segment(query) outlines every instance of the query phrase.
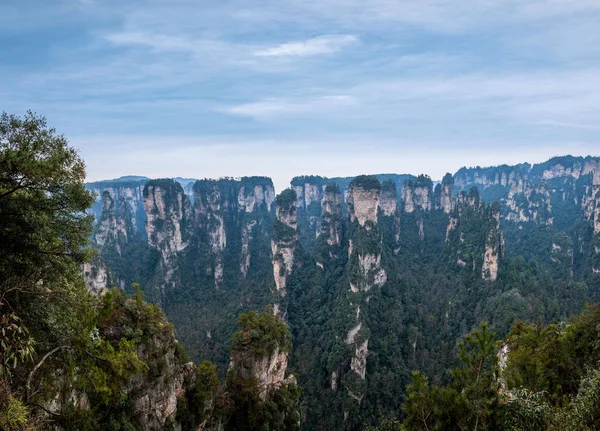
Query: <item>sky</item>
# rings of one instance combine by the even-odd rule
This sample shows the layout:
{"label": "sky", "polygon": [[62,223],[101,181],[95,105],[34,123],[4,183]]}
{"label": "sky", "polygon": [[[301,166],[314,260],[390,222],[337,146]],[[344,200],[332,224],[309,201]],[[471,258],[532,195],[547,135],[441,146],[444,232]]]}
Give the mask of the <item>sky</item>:
{"label": "sky", "polygon": [[0,0],[0,110],[22,115],[29,109],[43,116],[78,149],[85,160],[90,181],[132,174],[153,177],[215,178],[222,176],[270,175],[280,191],[294,175],[352,176],[363,173],[426,173],[435,180],[462,167],[541,162],[555,155],[600,155],[600,1],[592,0],[63,0]]}

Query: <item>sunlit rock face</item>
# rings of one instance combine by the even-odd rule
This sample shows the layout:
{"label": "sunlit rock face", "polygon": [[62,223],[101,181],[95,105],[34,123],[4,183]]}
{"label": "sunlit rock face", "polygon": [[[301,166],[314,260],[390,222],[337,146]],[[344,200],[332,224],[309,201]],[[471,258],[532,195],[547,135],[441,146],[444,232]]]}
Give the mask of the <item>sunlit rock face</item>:
{"label": "sunlit rock face", "polygon": [[149,246],[160,251],[162,259],[161,264],[164,270],[163,287],[174,287],[176,281],[174,276],[177,265],[177,254],[186,248],[193,228],[193,219],[191,205],[181,186],[172,180],[153,180],[148,183],[144,190],[144,205],[146,212],[146,229]]}

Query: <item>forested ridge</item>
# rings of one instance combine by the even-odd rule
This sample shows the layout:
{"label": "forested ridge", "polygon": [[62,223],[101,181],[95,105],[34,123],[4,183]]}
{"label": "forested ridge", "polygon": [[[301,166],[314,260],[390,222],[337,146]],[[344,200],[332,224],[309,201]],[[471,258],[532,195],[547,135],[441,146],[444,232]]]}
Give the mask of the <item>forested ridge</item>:
{"label": "forested ridge", "polygon": [[544,429],[596,429],[600,396],[598,375],[599,314],[597,304],[600,285],[600,159],[560,157],[543,164],[463,169],[436,184],[426,175],[363,175],[353,178],[298,177],[277,197],[269,177],[201,180],[132,178],[85,184],[84,163],[64,138],[31,113],[22,118],[4,114],[1,122],[0,259],[1,324],[0,428],[13,429],[292,429]]}

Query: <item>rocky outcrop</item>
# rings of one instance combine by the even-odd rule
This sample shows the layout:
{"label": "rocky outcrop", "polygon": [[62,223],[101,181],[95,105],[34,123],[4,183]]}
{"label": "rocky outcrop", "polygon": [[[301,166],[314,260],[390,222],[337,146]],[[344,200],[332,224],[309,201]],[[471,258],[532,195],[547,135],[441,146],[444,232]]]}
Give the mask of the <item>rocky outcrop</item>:
{"label": "rocky outcrop", "polygon": [[[113,355],[106,359],[86,350],[87,355],[97,361],[96,369],[89,370],[78,367],[59,366],[54,369],[54,376],[51,382],[47,382],[46,393],[38,393],[39,404],[45,406],[45,412],[67,413],[77,417],[76,411],[84,418],[100,416],[112,408],[113,402],[93,404],[103,397],[115,397],[130,406],[131,410],[121,414],[127,415],[137,430],[148,431],[161,430],[179,426],[177,414],[185,403],[186,391],[192,392],[195,388],[196,375],[193,363],[184,363],[172,326],[162,314],[153,309],[148,313],[152,305],[123,297],[118,303],[114,302],[111,307],[113,314],[108,319],[99,319],[99,326],[92,335],[95,344],[101,340],[106,345],[112,346]],[[95,385],[95,380],[105,372],[111,372],[120,363],[119,376],[102,382],[99,389]],[[123,342],[135,345],[135,350],[127,361],[120,359],[113,352],[124,351]],[[100,410],[89,416],[83,412],[96,408]],[[135,341],[126,332],[136,329]],[[143,365],[135,369],[135,363]],[[52,393],[56,394],[44,401]],[[111,395],[111,390],[117,391]],[[59,427],[50,429],[64,429]]]}
{"label": "rocky outcrop", "polygon": [[336,247],[341,245],[342,235],[342,197],[339,188],[336,184],[331,184],[326,187],[322,203],[322,217],[323,221],[321,225],[321,229],[320,233],[326,237],[327,244],[332,247]]}
{"label": "rocky outcrop", "polygon": [[[467,271],[479,272],[484,280],[493,281],[497,279],[500,263],[504,256],[505,245],[503,233],[500,228],[500,219],[501,205],[496,202],[487,206],[482,203],[477,187],[473,187],[468,193],[461,191],[457,197],[455,208],[451,214],[446,232],[446,249],[450,262]],[[485,237],[485,244],[481,239]]]}
{"label": "rocky outcrop", "polygon": [[441,183],[436,185],[435,191],[434,193],[435,209],[443,211],[447,214],[449,214],[453,211],[455,204],[455,200],[453,194],[454,179],[451,174],[447,173],[444,177]]}
{"label": "rocky outcrop", "polygon": [[193,221],[191,205],[180,184],[171,180],[152,180],[145,185],[144,192],[144,204],[147,219],[146,228],[149,246],[161,252],[161,264],[164,271],[162,290],[166,287],[175,287],[175,271],[177,267],[177,254],[188,246],[190,236],[193,229]]}
{"label": "rocky outcrop", "polygon": [[[377,186],[372,186],[371,184],[358,182],[352,184],[349,190],[347,201],[348,212],[352,223],[357,219],[359,224],[362,228],[369,222],[366,228],[369,229],[369,224],[377,223],[377,219],[379,204],[379,198],[381,187],[379,182],[375,179]],[[374,178],[372,177],[360,176],[356,178]]]}
{"label": "rocky outcrop", "polygon": [[535,222],[541,225],[553,225],[551,195],[544,182],[536,186],[529,181],[520,179],[510,182],[508,195],[506,202],[507,213],[505,217],[506,221],[521,222]]}
{"label": "rocky outcrop", "polygon": [[244,177],[241,181],[241,186],[238,195],[238,208],[248,213],[252,213],[261,206],[264,206],[269,212],[275,200],[275,192],[270,178],[262,177]]}
{"label": "rocky outcrop", "polygon": [[282,352],[277,348],[267,356],[251,355],[249,357],[247,353],[232,353],[230,365],[230,370],[235,370],[238,376],[245,380],[255,379],[259,389],[259,396],[262,401],[265,401],[269,393],[289,383],[296,383],[294,376],[286,377],[286,373],[288,364],[288,353]]}
{"label": "rocky outcrop", "polygon": [[95,294],[98,294],[104,291],[109,287],[110,283],[109,271],[102,261],[97,257],[90,262],[83,265],[82,272],[83,270],[87,290]]}
{"label": "rocky outcrop", "polygon": [[419,210],[424,211],[429,211],[432,209],[433,193],[432,194],[433,184],[430,178],[424,175],[420,175],[415,181],[410,180],[406,182],[403,190],[404,212],[408,213],[412,213]]}
{"label": "rocky outcrop", "polygon": [[258,240],[257,236],[261,235],[267,236],[267,228],[272,222],[271,216],[275,200],[275,192],[271,179],[264,177],[243,177],[240,182],[239,190],[237,199],[238,205],[237,209],[238,213],[237,217],[239,225],[241,225],[241,248],[240,271],[243,278],[246,278],[251,265],[252,247],[253,241]]}
{"label": "rocky outcrop", "polygon": [[480,189],[485,190],[493,186],[507,187],[516,180],[522,179],[531,171],[531,165],[527,163],[511,166],[505,165],[494,167],[461,168],[454,176],[454,180],[455,186],[462,190],[469,189],[475,185]]}
{"label": "rocky outcrop", "polygon": [[[288,353],[291,348],[289,331],[283,321],[279,317],[264,313],[259,315],[251,311],[240,318],[241,326],[240,331],[234,335],[231,347],[231,359],[227,379],[227,386],[230,391],[238,389],[241,393],[231,394],[234,400],[246,400],[257,395],[258,403],[270,402],[270,409],[281,407],[278,413],[282,415],[291,415],[299,422],[299,415],[294,406],[284,404],[294,402],[286,392],[292,385],[296,385],[296,378],[292,375],[286,375],[288,362]],[[255,429],[272,429],[268,427],[262,428],[255,425]],[[255,412],[249,411],[250,416]]]}
{"label": "rocky outcrop", "polygon": [[299,237],[298,234],[298,218],[296,204],[296,195],[293,189],[286,189],[276,197],[276,219],[274,223],[271,243],[273,274],[277,293],[281,296],[285,296],[287,277],[291,274],[294,264],[294,255]]}
{"label": "rocky outcrop", "polygon": [[139,358],[148,364],[152,378],[145,374],[139,374],[133,377],[129,385],[130,392],[137,394],[134,400],[134,408],[142,430],[147,431],[165,429],[167,422],[177,423],[176,416],[177,411],[186,391],[192,388],[195,382],[195,368],[193,363],[181,364],[176,357],[176,347],[177,343],[171,330],[156,335],[146,342],[139,345],[136,350]]}
{"label": "rocky outcrop", "polygon": [[500,229],[500,205],[491,206],[491,217],[493,221],[491,221],[489,231],[486,242],[482,270],[482,279],[489,281],[495,281],[498,276],[499,262],[504,253],[505,244],[503,235]]}
{"label": "rocky outcrop", "polygon": [[224,201],[219,185],[219,181],[207,180],[199,180],[194,185],[193,197],[194,205],[194,226],[196,234],[200,234],[205,233],[212,260],[206,269],[207,273],[213,274],[215,282],[215,286],[219,287],[223,280],[223,252],[227,243],[227,236],[225,228],[223,206],[228,206],[228,202]]}
{"label": "rocky outcrop", "polygon": [[343,252],[342,247],[343,232],[342,209],[342,197],[338,184],[332,183],[326,186],[325,189],[321,206],[322,210],[319,236],[317,238],[314,255],[317,266],[322,269],[331,262],[340,258]]}
{"label": "rocky outcrop", "polygon": [[135,228],[132,222],[132,218],[127,204],[121,196],[116,203],[108,191],[104,191],[102,197],[102,211],[93,234],[93,243],[100,248],[107,247],[114,247],[117,253],[121,255],[121,246],[133,240],[135,235]]}
{"label": "rocky outcrop", "polygon": [[[366,385],[366,363],[368,355],[369,330],[366,326],[365,319],[361,310],[368,309],[368,303],[373,293],[372,288],[383,286],[387,280],[387,274],[381,264],[382,239],[377,217],[380,207],[381,185],[375,177],[363,176],[355,178],[349,187],[348,210],[351,224],[352,247],[349,251],[348,272],[349,284],[348,301],[355,318],[352,326],[345,335],[346,344],[354,346],[354,353],[350,359],[350,368],[344,381],[348,395],[360,404],[364,396]],[[391,206],[388,202],[387,209]],[[382,215],[385,210],[381,209]]]}
{"label": "rocky outcrop", "polygon": [[128,219],[124,220],[126,224],[131,225],[135,235],[145,236],[145,215],[143,189],[148,179],[139,179],[141,180],[123,181],[101,181],[86,184],[86,188],[95,195],[95,202],[90,210],[95,216],[98,224],[105,204],[103,195],[105,191],[118,206],[121,202],[127,207]]}

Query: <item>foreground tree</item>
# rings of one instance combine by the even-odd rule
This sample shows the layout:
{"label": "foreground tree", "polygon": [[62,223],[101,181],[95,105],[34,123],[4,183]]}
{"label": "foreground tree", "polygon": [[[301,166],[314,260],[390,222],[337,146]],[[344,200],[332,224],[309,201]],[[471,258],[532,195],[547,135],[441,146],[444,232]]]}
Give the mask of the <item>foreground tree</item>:
{"label": "foreground tree", "polygon": [[65,137],[48,127],[44,118],[29,112],[22,118],[4,113],[0,116],[0,245],[0,374],[0,409],[2,420],[0,427],[11,429],[25,426],[32,409],[44,409],[35,401],[43,390],[38,384],[46,369],[56,367],[56,357],[76,357],[76,352],[100,353],[91,336],[96,320],[94,300],[86,291],[80,268],[92,255],[88,242],[92,230],[92,217],[84,213],[94,200],[84,186],[85,166],[75,149],[70,148]]}
{"label": "foreground tree", "polygon": [[85,290],[79,266],[91,256],[91,250],[87,247],[92,228],[92,217],[84,213],[94,200],[84,186],[85,172],[84,163],[65,138],[47,125],[44,118],[29,112],[22,118],[4,113],[0,117],[0,244],[0,313],[3,330],[2,335],[3,351],[0,363],[0,375],[8,377],[20,363],[47,358],[46,354],[63,345],[78,332],[77,327],[89,320],[90,302],[81,300],[80,293]]}

